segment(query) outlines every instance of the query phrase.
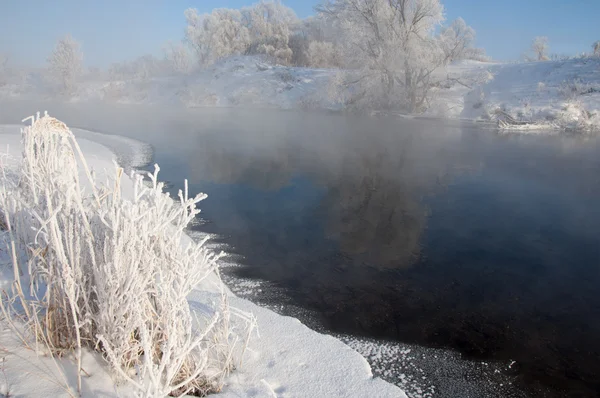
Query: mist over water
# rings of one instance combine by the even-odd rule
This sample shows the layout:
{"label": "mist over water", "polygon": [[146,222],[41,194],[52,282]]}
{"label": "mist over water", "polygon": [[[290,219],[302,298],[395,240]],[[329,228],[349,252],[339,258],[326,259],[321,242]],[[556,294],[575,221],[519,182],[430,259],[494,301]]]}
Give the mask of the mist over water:
{"label": "mist over water", "polygon": [[[320,313],[320,322],[330,330],[460,350],[470,358],[516,360],[513,370],[530,392],[541,386],[551,386],[559,397],[568,394],[592,394],[596,391],[599,347],[596,343],[598,299],[595,293],[598,277],[600,215],[594,199],[598,192],[596,140],[584,142],[576,138],[500,136],[488,131],[415,122],[388,124],[384,121],[338,119],[338,130],[300,128],[294,133],[283,131],[273,137],[266,131],[219,132],[201,136],[190,158],[164,159],[169,168],[188,171],[192,185],[212,195],[205,204],[203,217],[210,222],[200,229],[217,234],[243,259],[238,275],[268,281],[285,289],[287,297],[282,300]],[[297,119],[292,126],[307,126]]]}

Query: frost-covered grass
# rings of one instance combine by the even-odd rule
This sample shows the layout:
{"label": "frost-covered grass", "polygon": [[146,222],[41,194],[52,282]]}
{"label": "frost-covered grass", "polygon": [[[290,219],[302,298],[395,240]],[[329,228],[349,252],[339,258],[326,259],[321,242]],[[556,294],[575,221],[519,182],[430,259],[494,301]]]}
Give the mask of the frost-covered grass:
{"label": "frost-covered grass", "polygon": [[[51,117],[38,115],[22,133],[23,151],[20,171],[16,173],[4,172],[0,181],[0,210],[11,256],[14,280],[11,291],[4,291],[2,303],[3,314],[25,345],[54,357],[72,357],[76,364],[77,391],[81,392],[82,359],[84,349],[95,350],[103,355],[118,379],[127,381],[145,396],[181,395],[186,394],[204,395],[221,389],[225,379],[247,342],[245,335],[235,335],[230,325],[231,309],[224,289],[213,307],[207,307],[203,313],[191,311],[187,297],[204,279],[218,275],[217,262],[219,257],[205,248],[204,242],[183,244],[185,229],[198,213],[197,205],[206,195],[188,196],[187,188],[175,201],[163,192],[163,185],[158,180],[158,166],[146,185],[140,175],[134,180],[132,198],[124,198],[121,186],[122,169],[116,166],[115,177],[101,184],[90,169],[74,136],[65,124]],[[245,313],[233,311],[245,319]]]}

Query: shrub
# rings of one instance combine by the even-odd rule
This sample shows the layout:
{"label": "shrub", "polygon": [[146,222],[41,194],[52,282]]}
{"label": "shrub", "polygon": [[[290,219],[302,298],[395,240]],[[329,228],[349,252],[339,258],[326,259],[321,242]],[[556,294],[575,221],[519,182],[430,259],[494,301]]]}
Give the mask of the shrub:
{"label": "shrub", "polygon": [[48,59],[50,73],[54,80],[60,84],[60,90],[62,94],[70,94],[76,89],[77,81],[82,74],[83,66],[83,55],[80,49],[80,43],[68,35],[58,41],[55,48]]}
{"label": "shrub", "polygon": [[591,94],[591,93],[600,92],[600,87],[592,83],[585,83],[578,79],[567,81],[562,82],[558,88],[558,92],[563,98],[568,100],[572,100],[582,95]]}

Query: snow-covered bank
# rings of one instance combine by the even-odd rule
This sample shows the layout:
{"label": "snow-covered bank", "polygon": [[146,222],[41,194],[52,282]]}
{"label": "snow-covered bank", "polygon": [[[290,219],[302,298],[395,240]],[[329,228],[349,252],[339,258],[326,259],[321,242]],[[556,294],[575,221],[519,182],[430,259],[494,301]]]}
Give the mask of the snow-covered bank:
{"label": "snow-covered bank", "polygon": [[[474,61],[462,61],[450,65],[444,70],[437,71],[441,85],[432,89],[429,106],[423,115],[453,119],[501,121],[508,127],[529,131],[533,129],[568,129],[591,130],[600,128],[600,57],[583,57],[564,60],[505,64]],[[210,67],[190,74],[117,81],[89,80],[83,81],[71,98],[63,99],[68,102],[87,102],[102,101],[108,103],[156,105],[191,109],[199,107],[224,107],[339,110],[342,106],[335,83],[341,71],[334,69],[315,69],[266,64],[259,56],[235,56],[219,61]],[[0,98],[11,99],[47,100],[54,97],[35,74],[26,79],[0,87]]]}
{"label": "snow-covered bank", "polygon": [[[70,102],[104,101],[109,103],[128,104],[163,105],[188,108],[207,107],[245,107],[290,109],[299,107],[326,108],[331,105],[322,97],[330,79],[336,72],[329,69],[315,69],[288,67],[268,64],[259,56],[237,56],[222,60],[208,68],[186,75],[177,75],[113,81],[90,79],[83,81],[72,96],[63,100]],[[5,98],[42,99],[56,99],[50,88],[45,86],[41,77],[32,74],[27,79],[0,87],[0,97]]]}
{"label": "snow-covered bank", "polygon": [[[257,318],[260,336],[250,340],[242,367],[236,370],[227,381],[222,394],[226,396],[290,396],[353,396],[404,397],[403,392],[396,387],[373,377],[366,360],[357,353],[333,337],[321,335],[309,329],[293,318],[282,317],[268,310],[260,308],[245,300],[231,297],[230,302],[234,307],[254,313]],[[44,366],[54,366],[49,360],[42,359],[31,367],[42,371],[34,387],[27,378],[25,382],[15,369],[23,369],[21,359],[28,351],[14,343],[5,354],[6,384],[11,386],[11,394],[31,395],[29,391],[35,391],[36,395],[58,396],[67,394],[66,390],[54,383],[55,376],[44,373]],[[91,365],[84,356],[84,368],[91,376],[84,380],[83,392],[93,396],[103,394],[110,396],[115,394],[112,384],[108,383],[98,361]],[[104,170],[112,170],[113,154],[104,146],[82,139],[80,144],[88,162],[100,176]],[[9,148],[11,154],[16,155],[7,164],[14,168],[19,167],[20,139],[18,126],[5,126],[0,129],[0,148]],[[196,291],[188,298],[192,309],[202,310],[207,302],[215,299],[214,292]],[[124,180],[126,194],[131,194],[132,180]],[[2,257],[3,271],[7,270],[8,257]],[[67,371],[67,382],[71,385],[74,381],[73,375]],[[37,360],[36,356],[29,356],[27,361]],[[120,391],[120,395],[127,395],[127,390]],[[35,372],[31,371],[31,377],[36,376]],[[6,252],[2,251],[1,255],[6,256]]]}
{"label": "snow-covered bank", "polygon": [[492,65],[488,69],[489,77],[488,81],[464,93],[462,110],[453,115],[470,119],[499,120],[507,123],[508,127],[527,130],[537,127],[543,129],[549,128],[587,130],[600,129],[600,57],[586,57],[566,60]]}

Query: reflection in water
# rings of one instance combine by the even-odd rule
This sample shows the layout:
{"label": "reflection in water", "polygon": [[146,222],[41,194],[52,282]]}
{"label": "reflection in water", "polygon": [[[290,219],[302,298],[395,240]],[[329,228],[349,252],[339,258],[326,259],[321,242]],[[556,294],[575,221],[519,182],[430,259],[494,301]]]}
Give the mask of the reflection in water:
{"label": "reflection in water", "polygon": [[[434,138],[422,131],[400,132],[391,129],[387,136],[380,135],[376,140],[356,126],[353,130],[343,131],[336,137],[329,136],[324,139],[306,132],[300,137],[282,135],[263,140],[250,133],[244,132],[233,141],[231,136],[223,133],[203,135],[197,151],[190,154],[190,184],[202,184],[202,182],[247,186],[256,191],[275,191],[272,195],[287,194],[278,191],[291,184],[293,179],[306,179],[302,190],[323,191],[317,203],[306,203],[297,209],[303,217],[313,218],[320,224],[325,224],[319,233],[321,240],[337,242],[336,257],[346,259],[337,268],[345,268],[352,263],[387,268],[401,268],[410,266],[418,259],[420,237],[425,228],[428,210],[422,198],[440,188],[450,177],[451,169],[465,162],[465,156],[459,157],[445,147],[447,137],[440,135]],[[263,223],[248,214],[241,214],[239,200],[252,200],[252,193],[243,198],[227,197],[235,202],[229,212],[248,219],[238,221],[246,226],[250,223]],[[273,210],[255,202],[255,211],[263,207],[262,215],[270,219],[265,213]],[[461,131],[446,129],[445,134],[455,138]],[[282,262],[273,266],[288,268]],[[272,229],[273,225],[265,226],[266,230]],[[223,222],[215,216],[214,222]]]}
{"label": "reflection in water", "polygon": [[264,149],[262,152],[257,150],[249,151],[247,146],[225,144],[213,136],[206,136],[202,143],[194,153],[190,154],[189,165],[191,169],[190,183],[194,184],[204,180],[208,180],[224,184],[245,184],[258,189],[269,190],[277,190],[288,184],[292,175],[292,168],[289,151],[284,148],[277,149],[269,148],[273,152],[269,154]]}
{"label": "reflection in water", "polygon": [[340,252],[352,257],[356,262],[367,263],[377,267],[396,268],[410,266],[418,258],[420,237],[425,227],[428,208],[418,199],[432,186],[436,184],[435,172],[439,165],[425,176],[416,177],[415,169],[419,168],[419,159],[411,156],[420,151],[411,134],[399,137],[393,152],[388,148],[372,144],[353,151],[340,148],[343,158],[339,169],[328,173],[329,169],[325,168],[319,182],[328,187],[328,194],[322,203],[323,213],[327,215],[326,231],[328,237],[338,241]]}

